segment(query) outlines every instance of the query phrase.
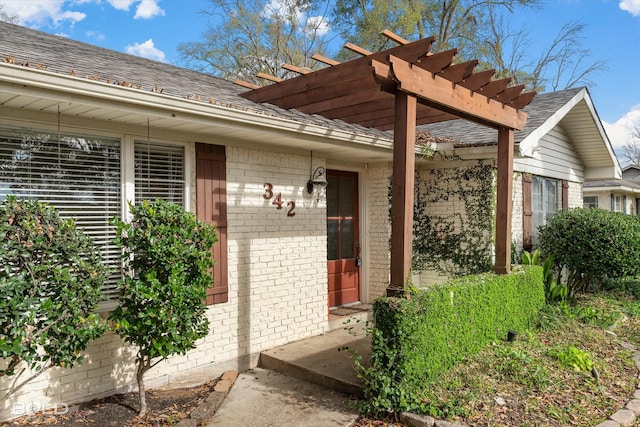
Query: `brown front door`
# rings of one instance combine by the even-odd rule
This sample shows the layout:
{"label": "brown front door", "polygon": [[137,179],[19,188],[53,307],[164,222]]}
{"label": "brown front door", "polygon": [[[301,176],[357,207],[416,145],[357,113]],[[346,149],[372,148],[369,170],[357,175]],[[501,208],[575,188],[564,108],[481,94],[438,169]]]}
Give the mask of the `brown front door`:
{"label": "brown front door", "polygon": [[328,185],[326,189],[327,203],[327,236],[329,308],[359,301],[359,239],[358,232],[359,228],[358,217],[358,177],[357,173],[332,170],[327,170]]}

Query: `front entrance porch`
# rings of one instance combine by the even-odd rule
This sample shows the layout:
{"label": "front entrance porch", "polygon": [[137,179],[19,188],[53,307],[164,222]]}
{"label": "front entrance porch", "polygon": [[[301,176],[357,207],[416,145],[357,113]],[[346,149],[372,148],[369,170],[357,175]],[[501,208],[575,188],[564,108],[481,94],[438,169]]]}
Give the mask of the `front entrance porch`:
{"label": "front entrance porch", "polygon": [[354,352],[362,357],[362,363],[368,364],[371,348],[370,340],[365,331],[365,322],[372,320],[371,306],[367,304],[358,304],[351,307],[333,309],[330,313],[330,332],[317,336],[291,343],[262,352],[259,359],[258,365],[263,368],[272,370],[292,377],[311,382],[348,395],[357,396],[362,396],[362,382],[357,376],[353,360]]}

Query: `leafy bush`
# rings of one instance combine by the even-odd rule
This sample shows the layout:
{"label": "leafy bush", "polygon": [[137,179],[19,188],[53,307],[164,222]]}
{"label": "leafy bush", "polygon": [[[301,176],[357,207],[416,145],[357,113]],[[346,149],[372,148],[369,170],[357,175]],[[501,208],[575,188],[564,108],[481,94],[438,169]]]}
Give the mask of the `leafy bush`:
{"label": "leafy bush", "polygon": [[542,265],[543,269],[543,279],[545,291],[545,298],[547,303],[566,301],[568,294],[568,288],[566,284],[558,283],[555,277],[554,270],[554,255],[552,254],[542,261],[539,248],[532,253],[527,252],[529,251],[524,251],[522,255],[522,265]]}
{"label": "leafy bush", "polygon": [[116,332],[127,342],[137,347],[137,376],[140,398],[140,417],[146,413],[146,401],[143,377],[145,372],[170,355],[183,354],[195,347],[195,341],[207,335],[209,325],[204,302],[206,291],[212,284],[211,268],[213,264],[210,250],[218,239],[214,228],[198,220],[194,214],[187,212],[179,206],[160,199],[153,202],[143,201],[141,205],[130,207],[133,218],[131,224],[116,219],[112,221],[118,228],[116,243],[124,249],[123,258],[134,275],[128,276],[118,285],[121,292],[118,306],[110,316]]}
{"label": "leafy bush", "polygon": [[[54,366],[69,368],[83,362],[83,354],[89,343],[105,332],[106,324],[95,311],[101,299],[101,287],[108,273],[99,251],[88,236],[76,228],[74,221],[70,219],[61,219],[56,209],[34,200],[18,200],[12,195],[0,204],[0,287],[2,294],[0,301],[0,354],[6,363],[0,371],[0,377],[16,375],[16,370],[22,361],[33,371],[33,375],[10,389],[3,399],[46,370]],[[26,370],[22,369],[15,380]]]}
{"label": "leafy bush", "polygon": [[640,219],[636,217],[597,209],[576,208],[557,212],[546,225],[539,230],[540,247],[543,253],[548,256],[554,255],[557,272],[567,271],[566,281],[569,297],[573,297],[578,293],[584,291],[590,285],[600,286],[603,280],[610,278],[618,278],[637,275],[640,271]]}
{"label": "leafy bush", "polygon": [[490,273],[458,279],[432,288],[413,291],[409,298],[378,298],[374,303],[375,327],[370,328],[372,347],[371,365],[367,369],[357,362],[357,367],[365,382],[364,399],[359,407],[364,413],[378,415],[384,413],[421,409],[420,393],[428,383],[469,355],[479,351],[492,341],[505,339],[509,330],[523,330],[533,325],[537,312],[544,304],[544,291],[542,283],[542,267],[531,265],[511,274],[501,276]]}

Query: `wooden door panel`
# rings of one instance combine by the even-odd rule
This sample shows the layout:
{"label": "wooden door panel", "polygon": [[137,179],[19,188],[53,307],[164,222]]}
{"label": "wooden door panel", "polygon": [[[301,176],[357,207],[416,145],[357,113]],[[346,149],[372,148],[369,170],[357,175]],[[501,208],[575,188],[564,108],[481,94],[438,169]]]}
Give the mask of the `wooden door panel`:
{"label": "wooden door panel", "polygon": [[359,301],[359,268],[356,261],[358,255],[358,212],[357,173],[329,170],[327,173],[329,184],[327,188],[327,242],[328,299],[329,308]]}

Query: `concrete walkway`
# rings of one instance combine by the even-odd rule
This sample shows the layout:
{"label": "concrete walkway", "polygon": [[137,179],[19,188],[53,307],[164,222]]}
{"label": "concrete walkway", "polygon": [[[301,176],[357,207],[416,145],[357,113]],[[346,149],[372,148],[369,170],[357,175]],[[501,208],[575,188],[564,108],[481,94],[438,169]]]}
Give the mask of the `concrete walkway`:
{"label": "concrete walkway", "polygon": [[368,361],[370,342],[365,332],[364,323],[370,316],[369,311],[351,317],[350,323],[344,323],[349,317],[332,316],[331,325],[332,331],[323,335],[295,342],[263,352],[260,358],[259,367],[240,374],[226,398],[209,423],[208,427],[226,426],[233,427],[266,427],[270,426],[315,427],[334,426],[347,427],[357,419],[358,415],[353,406],[355,396],[361,395],[361,382],[358,378],[353,362],[354,352],[363,356],[364,364]]}
{"label": "concrete walkway", "polygon": [[357,419],[357,411],[350,406],[350,399],[343,394],[312,383],[261,368],[256,368],[240,374],[228,395],[208,425],[208,427],[280,427],[284,426],[295,427],[347,427]]}

